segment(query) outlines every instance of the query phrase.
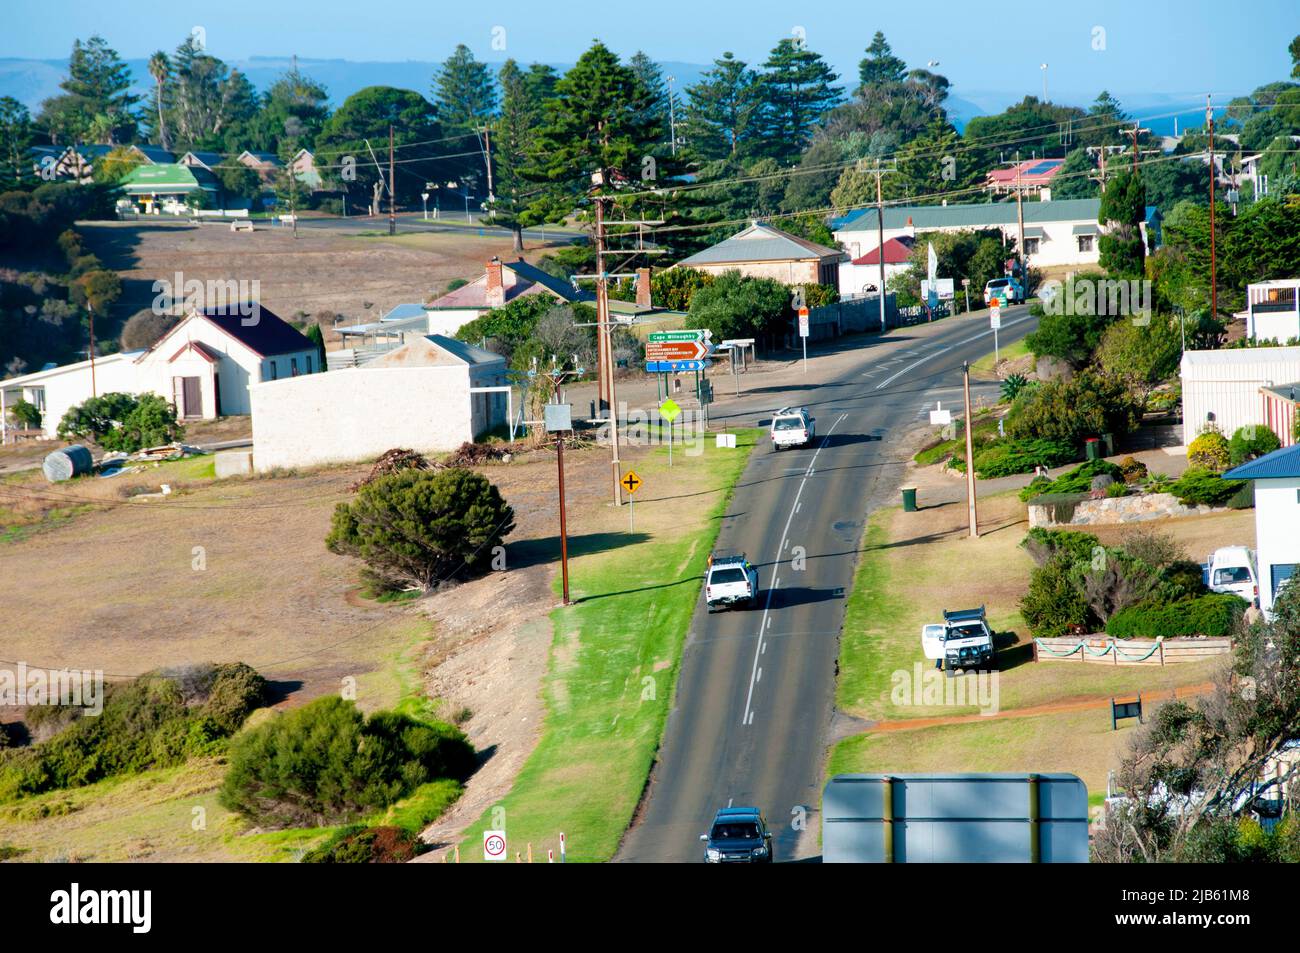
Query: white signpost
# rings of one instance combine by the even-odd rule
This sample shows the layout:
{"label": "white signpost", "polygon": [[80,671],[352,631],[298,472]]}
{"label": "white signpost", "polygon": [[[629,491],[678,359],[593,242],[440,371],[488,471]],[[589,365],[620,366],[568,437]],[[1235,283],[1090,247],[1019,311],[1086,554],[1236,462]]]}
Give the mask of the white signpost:
{"label": "white signpost", "polygon": [[807,374],[807,354],[806,345],[809,334],[809,309],[806,307],[801,307],[798,312],[799,328],[799,334],[802,343],[803,353],[804,373]]}
{"label": "white signpost", "polygon": [[1001,326],[1001,321],[1000,308],[996,301],[990,306],[990,325],[994,333],[995,345],[995,366],[1000,360],[998,340],[998,332]]}
{"label": "white signpost", "polygon": [[483,848],[485,861],[505,861],[507,858],[506,831],[499,831],[485,830],[483,834]]}
{"label": "white signpost", "polygon": [[930,424],[934,426],[945,426],[951,423],[952,420],[951,411],[942,408],[941,402],[936,402],[936,409],[929,412],[929,416]]}

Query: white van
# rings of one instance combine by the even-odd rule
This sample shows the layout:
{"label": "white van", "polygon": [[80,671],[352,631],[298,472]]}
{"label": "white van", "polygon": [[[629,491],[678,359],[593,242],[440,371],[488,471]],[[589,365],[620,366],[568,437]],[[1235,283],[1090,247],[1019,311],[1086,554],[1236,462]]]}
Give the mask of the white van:
{"label": "white van", "polygon": [[1211,591],[1219,593],[1232,593],[1256,605],[1259,593],[1255,553],[1244,546],[1237,545],[1217,549],[1208,559],[1204,566],[1205,582]]}

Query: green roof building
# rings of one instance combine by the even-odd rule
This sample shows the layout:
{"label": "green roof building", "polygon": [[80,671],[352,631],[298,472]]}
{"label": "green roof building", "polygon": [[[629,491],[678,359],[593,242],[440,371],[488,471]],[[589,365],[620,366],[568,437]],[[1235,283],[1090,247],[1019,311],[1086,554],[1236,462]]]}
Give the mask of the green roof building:
{"label": "green roof building", "polygon": [[151,207],[167,199],[188,202],[195,192],[204,194],[204,204],[210,207],[221,192],[220,183],[211,172],[201,167],[168,163],[164,164],[136,166],[119,184],[119,188],[128,196],[141,202],[147,211],[152,211]]}

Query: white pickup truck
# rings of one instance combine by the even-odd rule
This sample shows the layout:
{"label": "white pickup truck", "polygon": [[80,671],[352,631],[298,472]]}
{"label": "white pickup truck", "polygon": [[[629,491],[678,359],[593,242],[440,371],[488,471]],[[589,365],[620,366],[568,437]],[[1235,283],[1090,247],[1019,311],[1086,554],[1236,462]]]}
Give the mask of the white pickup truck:
{"label": "white pickup truck", "polygon": [[705,583],[705,599],[708,612],[737,605],[753,606],[757,600],[758,589],[757,570],[747,562],[747,557],[743,554],[714,554],[710,556]]}
{"label": "white pickup truck", "polygon": [[786,407],[778,410],[773,414],[770,431],[774,450],[779,450],[788,447],[805,446],[813,440],[815,432],[815,418],[811,417],[805,407]]}
{"label": "white pickup truck", "polygon": [[922,647],[926,658],[936,661],[935,667],[943,669],[946,677],[952,677],[957,671],[965,669],[990,670],[995,666],[995,650],[992,631],[987,623],[985,610],[982,605],[979,609],[944,611],[944,624],[926,624],[922,628]]}

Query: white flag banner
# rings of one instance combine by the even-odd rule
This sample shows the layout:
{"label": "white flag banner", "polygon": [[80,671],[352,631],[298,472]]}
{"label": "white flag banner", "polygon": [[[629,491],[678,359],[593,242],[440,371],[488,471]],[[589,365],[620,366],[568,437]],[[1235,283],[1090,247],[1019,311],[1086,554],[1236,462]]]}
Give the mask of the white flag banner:
{"label": "white flag banner", "polygon": [[937,256],[933,247],[933,243],[931,241],[928,245],[928,252],[927,275],[928,280],[932,282],[937,278]]}

